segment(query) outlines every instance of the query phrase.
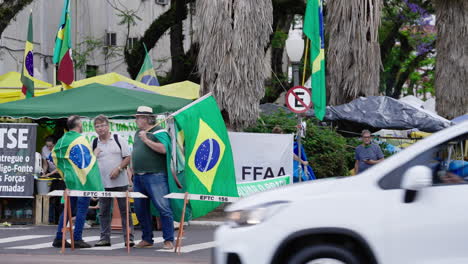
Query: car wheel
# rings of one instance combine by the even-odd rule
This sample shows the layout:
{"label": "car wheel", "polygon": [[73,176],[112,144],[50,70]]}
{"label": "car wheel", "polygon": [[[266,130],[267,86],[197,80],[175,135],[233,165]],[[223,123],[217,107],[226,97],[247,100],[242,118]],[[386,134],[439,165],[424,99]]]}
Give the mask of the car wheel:
{"label": "car wheel", "polygon": [[359,264],[360,262],[356,256],[348,250],[338,246],[332,245],[315,245],[313,246],[309,246],[299,250],[299,252],[290,258],[287,263],[294,264]]}

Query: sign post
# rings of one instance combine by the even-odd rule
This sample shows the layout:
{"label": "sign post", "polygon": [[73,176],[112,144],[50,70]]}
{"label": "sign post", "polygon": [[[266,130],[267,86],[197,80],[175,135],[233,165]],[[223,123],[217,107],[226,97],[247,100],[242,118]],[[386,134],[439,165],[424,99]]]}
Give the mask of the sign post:
{"label": "sign post", "polygon": [[[311,108],[312,104],[311,98],[311,94],[310,90],[305,87],[301,86],[295,86],[288,90],[286,97],[286,104],[290,110],[298,115],[297,137],[299,165],[302,168],[301,160],[301,152],[302,146],[301,147],[302,124],[302,118],[301,114],[304,113]],[[300,183],[302,180],[302,169],[298,170],[298,179]]]}

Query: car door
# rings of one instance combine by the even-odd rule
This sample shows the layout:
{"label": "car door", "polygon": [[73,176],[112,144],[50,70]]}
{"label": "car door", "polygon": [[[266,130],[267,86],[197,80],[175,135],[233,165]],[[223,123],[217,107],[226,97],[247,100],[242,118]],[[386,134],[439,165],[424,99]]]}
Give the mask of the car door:
{"label": "car door", "polygon": [[[446,264],[457,263],[468,263],[468,185],[466,181],[461,180],[456,183],[442,181],[444,175],[448,174],[448,163],[452,163],[456,159],[463,159],[463,154],[457,156],[455,147],[458,140],[452,140],[423,153],[391,173],[403,174],[407,169],[417,165],[425,165],[433,170],[433,185],[417,192],[414,200],[405,203],[404,198],[406,190],[400,189],[388,190],[388,200],[391,204],[384,231],[389,251],[388,256],[392,259],[387,263],[425,263],[442,263]],[[467,175],[458,175],[461,179]]]}

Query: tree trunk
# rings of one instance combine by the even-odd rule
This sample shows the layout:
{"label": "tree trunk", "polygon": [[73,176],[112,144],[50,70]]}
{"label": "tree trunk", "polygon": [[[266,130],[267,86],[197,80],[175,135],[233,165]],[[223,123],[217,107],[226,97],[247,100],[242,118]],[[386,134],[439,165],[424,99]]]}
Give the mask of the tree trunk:
{"label": "tree trunk", "polygon": [[437,41],[436,46],[437,53],[435,79],[436,101],[436,109],[438,114],[449,119],[468,113],[468,15],[468,1],[464,0],[435,0],[436,12]]}
{"label": "tree trunk", "polygon": [[380,47],[378,41],[378,30],[380,23],[382,0],[337,0],[333,1],[329,1],[327,6],[329,15],[326,18],[328,27],[329,45],[327,52],[327,86],[330,92],[329,105],[335,105],[344,104],[360,96],[370,96],[378,94],[380,76],[379,73],[381,68]]}
{"label": "tree trunk", "polygon": [[21,10],[32,2],[34,0],[6,0],[1,2],[0,5],[0,36],[1,38],[2,34],[11,21],[16,15]]}
{"label": "tree trunk", "polygon": [[[133,49],[124,52],[125,57],[125,61],[127,65],[127,70],[133,80],[137,76],[142,64],[143,64],[145,53],[142,43],[146,43],[145,44],[149,51],[154,47],[156,43],[164,34],[168,30],[175,24],[178,19],[185,20],[186,16],[186,12],[182,19],[176,17],[176,10],[175,6],[171,6],[171,8],[157,18],[153,22],[150,26],[145,32],[143,37],[135,44]],[[186,3],[192,2],[196,0],[186,0]]]}
{"label": "tree trunk", "polygon": [[171,68],[171,81],[177,82],[182,81],[186,79],[184,67],[184,51],[183,42],[184,38],[183,33],[183,21],[187,16],[187,7],[184,0],[172,0],[170,5],[175,7],[175,13],[176,19],[175,24],[171,27],[170,38],[170,46],[172,67]]}
{"label": "tree trunk", "polygon": [[268,44],[270,35],[272,31],[273,13],[271,0],[197,0],[196,12],[199,23],[197,30],[197,38],[200,44],[200,50],[198,60],[198,66],[201,78],[201,94],[212,92],[222,110],[227,114],[226,119],[235,131],[256,123],[259,113],[259,102],[264,94],[264,82],[266,77],[265,56],[265,49]]}
{"label": "tree trunk", "polygon": [[[287,90],[288,87],[287,76],[284,71],[283,63],[285,46],[285,40],[276,39],[271,46],[271,70],[272,72],[270,89],[261,102],[274,102],[280,95],[284,90],[284,86]],[[277,18],[276,27],[274,28],[276,32],[281,32],[287,36],[290,27],[293,20],[294,16],[289,14],[285,14],[282,16]]]}
{"label": "tree trunk", "polygon": [[[288,86],[287,76],[284,71],[283,62],[284,57],[285,41],[295,15],[303,15],[305,10],[305,2],[302,0],[272,0],[273,8],[273,25],[272,27],[274,31],[270,36],[270,40],[265,51],[271,48],[271,72],[272,72],[267,91],[261,101],[261,103],[274,102],[284,90],[289,88]],[[284,34],[284,40],[283,38],[282,34]]]}
{"label": "tree trunk", "polygon": [[385,92],[387,96],[391,96],[397,94],[396,92],[395,94],[395,85],[399,80],[400,75],[399,73],[401,68],[401,64],[400,63],[406,61],[406,60],[410,55],[410,53],[412,50],[409,44],[408,39],[407,37],[402,34],[398,34],[398,32],[397,32],[401,44],[399,53],[398,58],[396,61],[401,62],[399,63],[394,63],[388,72],[388,76],[386,80],[385,81]]}

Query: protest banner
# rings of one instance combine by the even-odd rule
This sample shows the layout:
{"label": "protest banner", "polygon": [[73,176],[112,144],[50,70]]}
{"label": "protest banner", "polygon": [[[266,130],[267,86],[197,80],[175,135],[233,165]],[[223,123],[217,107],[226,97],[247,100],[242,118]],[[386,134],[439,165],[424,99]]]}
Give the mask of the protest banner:
{"label": "protest banner", "polygon": [[[134,142],[134,136],[138,128],[135,122],[135,119],[109,119],[109,129],[111,133],[117,134],[125,140],[126,140],[131,150]],[[83,130],[82,135],[86,137],[87,140],[91,143],[93,139],[97,137],[94,127],[94,119],[83,118],[82,121],[83,126]],[[157,115],[156,120],[158,122],[165,119],[165,115]],[[163,127],[166,127],[164,122],[160,125]]]}
{"label": "protest banner", "polygon": [[237,183],[265,180],[293,174],[293,134],[278,134],[256,133],[229,132],[229,137],[232,147]]}
{"label": "protest banner", "polygon": [[277,177],[270,179],[262,180],[258,181],[242,182],[237,184],[237,189],[240,197],[245,197],[255,193],[261,192],[276,188],[287,185],[291,183],[291,177],[289,176],[280,176],[282,177]]}
{"label": "protest banner", "polygon": [[32,198],[34,189],[34,176],[35,156],[37,129],[36,124],[32,124],[26,123],[22,124],[16,123],[0,123],[0,197]]}

